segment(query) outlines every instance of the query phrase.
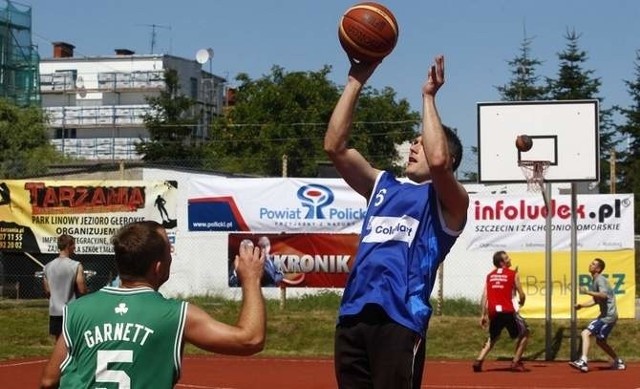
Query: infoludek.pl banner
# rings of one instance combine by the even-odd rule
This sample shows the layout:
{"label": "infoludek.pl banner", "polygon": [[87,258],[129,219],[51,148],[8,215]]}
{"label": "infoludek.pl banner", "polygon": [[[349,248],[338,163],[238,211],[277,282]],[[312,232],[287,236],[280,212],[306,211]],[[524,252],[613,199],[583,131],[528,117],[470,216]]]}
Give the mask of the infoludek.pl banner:
{"label": "infoludek.pl banner", "polygon": [[[472,197],[468,215],[468,223],[465,229],[469,250],[498,250],[507,249],[511,251],[544,251],[546,234],[546,208],[540,195],[527,197],[513,196],[505,197],[476,195]],[[585,195],[577,196],[577,244],[579,250],[616,250],[634,248],[634,194],[622,194],[620,195]],[[571,207],[570,196],[555,196],[550,205],[552,218],[552,250],[570,250],[571,228]]]}

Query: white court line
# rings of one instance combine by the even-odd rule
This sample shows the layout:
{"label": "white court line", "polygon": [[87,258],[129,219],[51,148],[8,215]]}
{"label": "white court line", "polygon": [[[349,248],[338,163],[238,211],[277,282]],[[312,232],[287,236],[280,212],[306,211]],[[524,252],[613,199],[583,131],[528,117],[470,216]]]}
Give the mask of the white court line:
{"label": "white court line", "polygon": [[0,368],[11,367],[13,367],[25,365],[38,364],[47,362],[46,358],[42,360],[28,361],[24,362],[14,363],[8,364],[0,363]]}

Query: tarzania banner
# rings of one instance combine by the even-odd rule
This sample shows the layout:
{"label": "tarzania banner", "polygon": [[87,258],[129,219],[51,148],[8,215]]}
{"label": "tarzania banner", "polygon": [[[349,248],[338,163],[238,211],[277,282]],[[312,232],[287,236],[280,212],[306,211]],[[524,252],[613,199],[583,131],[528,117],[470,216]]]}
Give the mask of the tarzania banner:
{"label": "tarzania banner", "polygon": [[242,241],[248,240],[255,246],[267,247],[264,275],[262,281],[262,286],[311,287],[344,287],[355,257],[358,240],[358,234],[323,234],[319,233],[281,234],[256,234],[230,233],[228,237],[228,252],[229,286],[239,286],[240,282],[234,268],[235,256]]}
{"label": "tarzania banner", "polygon": [[[469,250],[545,251],[546,233],[546,208],[541,196],[477,196],[472,196],[468,214],[468,222],[464,232]],[[577,195],[577,242],[578,250],[599,250],[603,251],[629,249],[634,249],[634,194],[620,194],[618,195]],[[561,195],[553,198],[550,205],[552,220],[552,251],[569,251],[571,246],[571,196]]]}
{"label": "tarzania banner", "polygon": [[176,228],[177,181],[65,181],[43,180],[5,180],[0,183],[0,250],[40,253],[58,253],[57,237],[62,234],[72,235],[76,240],[77,254],[109,254],[113,252],[110,239],[121,226],[134,221],[154,220],[160,223],[167,229],[171,239],[175,238],[175,233],[169,230]]}

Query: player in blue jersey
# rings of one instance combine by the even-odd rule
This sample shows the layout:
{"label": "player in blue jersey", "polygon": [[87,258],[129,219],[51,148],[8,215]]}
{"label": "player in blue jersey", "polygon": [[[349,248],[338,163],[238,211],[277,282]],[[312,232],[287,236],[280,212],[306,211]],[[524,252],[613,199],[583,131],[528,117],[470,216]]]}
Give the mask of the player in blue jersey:
{"label": "player in blue jersey", "polygon": [[444,57],[438,56],[428,70],[427,79],[422,88],[423,104],[422,133],[412,143],[405,173],[411,182],[398,180],[391,172],[376,169],[355,149],[347,147],[355,109],[361,91],[378,64],[351,61],[347,83],[330,119],[324,142],[325,150],[344,180],[369,203],[363,224],[357,255],[345,288],[339,311],[335,336],[335,371],[339,388],[419,388],[424,367],[426,330],[432,309],[429,300],[439,266],[465,226],[469,199],[466,191],[453,175],[461,160],[462,146],[456,134],[442,124],[435,103],[436,93],[444,83]]}
{"label": "player in blue jersey", "polygon": [[266,330],[266,311],[260,285],[264,266],[264,256],[259,247],[241,246],[235,260],[238,275],[242,282],[242,307],[235,326],[217,321],[200,308],[187,302],[163,297],[157,289],[168,280],[171,263],[171,246],[164,227],[153,220],[128,224],[120,229],[113,239],[115,259],[121,281],[119,287],[107,286],[64,307],[63,314],[63,336],[59,338],[52,355],[43,372],[40,388],[172,388],[180,377],[182,354],[185,341],[205,350],[223,354],[250,355],[261,351],[264,345]]}

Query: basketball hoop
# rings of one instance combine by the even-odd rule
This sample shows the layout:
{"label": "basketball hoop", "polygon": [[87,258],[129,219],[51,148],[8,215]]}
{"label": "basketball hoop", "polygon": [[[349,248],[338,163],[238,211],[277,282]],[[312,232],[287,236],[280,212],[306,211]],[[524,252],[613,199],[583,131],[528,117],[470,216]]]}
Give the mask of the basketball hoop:
{"label": "basketball hoop", "polygon": [[545,174],[547,170],[550,165],[550,161],[534,160],[519,160],[519,165],[527,181],[527,187],[529,191],[536,192],[544,192],[544,180]]}

